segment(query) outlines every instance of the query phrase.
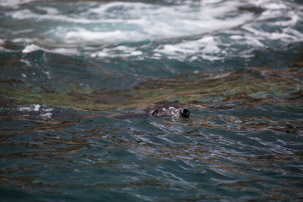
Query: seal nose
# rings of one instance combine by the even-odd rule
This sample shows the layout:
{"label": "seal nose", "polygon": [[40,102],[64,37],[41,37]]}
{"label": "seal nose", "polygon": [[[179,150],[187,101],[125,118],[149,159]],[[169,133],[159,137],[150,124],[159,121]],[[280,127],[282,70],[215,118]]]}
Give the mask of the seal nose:
{"label": "seal nose", "polygon": [[181,109],[181,115],[184,117],[189,117],[190,113],[191,112],[187,109],[183,109],[182,111]]}

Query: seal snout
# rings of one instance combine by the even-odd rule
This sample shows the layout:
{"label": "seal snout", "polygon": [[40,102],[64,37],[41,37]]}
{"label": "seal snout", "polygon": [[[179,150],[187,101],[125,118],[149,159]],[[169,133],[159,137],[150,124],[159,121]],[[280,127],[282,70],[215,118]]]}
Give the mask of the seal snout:
{"label": "seal snout", "polygon": [[184,108],[185,109],[182,109],[180,113],[182,117],[188,118],[190,114],[190,111],[188,109]]}

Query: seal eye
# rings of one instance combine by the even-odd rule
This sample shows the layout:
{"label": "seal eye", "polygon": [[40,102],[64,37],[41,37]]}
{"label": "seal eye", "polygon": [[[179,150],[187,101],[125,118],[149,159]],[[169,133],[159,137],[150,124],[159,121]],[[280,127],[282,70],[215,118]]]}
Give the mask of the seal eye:
{"label": "seal eye", "polygon": [[159,109],[156,110],[152,112],[152,116],[157,116],[158,112],[159,114]]}
{"label": "seal eye", "polygon": [[182,111],[181,109],[181,115],[184,117],[189,117],[190,113],[191,112],[187,109],[183,109]]}

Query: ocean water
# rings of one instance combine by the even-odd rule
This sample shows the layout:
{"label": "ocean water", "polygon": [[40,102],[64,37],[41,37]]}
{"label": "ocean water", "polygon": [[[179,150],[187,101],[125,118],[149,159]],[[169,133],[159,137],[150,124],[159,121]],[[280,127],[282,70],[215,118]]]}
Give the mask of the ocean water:
{"label": "ocean water", "polygon": [[[0,201],[229,201],[233,200],[246,201],[303,201],[303,196],[303,39],[303,3],[299,0],[174,0],[137,1],[43,0],[0,0]],[[189,118],[155,117],[137,112],[160,104],[185,106],[192,112]]]}

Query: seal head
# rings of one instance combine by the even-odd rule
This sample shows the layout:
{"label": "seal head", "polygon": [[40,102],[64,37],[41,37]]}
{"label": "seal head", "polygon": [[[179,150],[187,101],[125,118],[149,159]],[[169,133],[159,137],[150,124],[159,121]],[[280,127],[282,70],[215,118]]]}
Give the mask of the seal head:
{"label": "seal head", "polygon": [[160,107],[151,111],[151,115],[155,117],[162,117],[166,116],[177,117],[188,118],[190,114],[190,112],[187,108],[172,106],[163,106],[161,107]]}

